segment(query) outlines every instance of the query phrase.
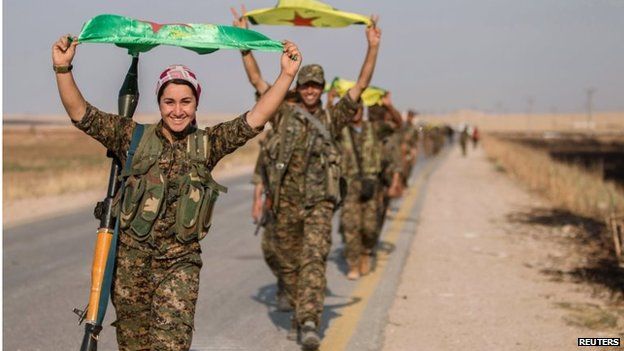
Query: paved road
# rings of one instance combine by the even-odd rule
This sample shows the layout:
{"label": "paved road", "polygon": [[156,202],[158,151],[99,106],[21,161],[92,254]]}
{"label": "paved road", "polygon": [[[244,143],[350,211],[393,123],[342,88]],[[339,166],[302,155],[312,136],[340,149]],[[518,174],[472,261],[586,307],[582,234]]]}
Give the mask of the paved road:
{"label": "paved road", "polygon": [[[77,317],[71,312],[74,307],[83,307],[88,297],[91,260],[97,222],[93,218],[89,207],[71,214],[4,230],[3,281],[3,350],[77,350],[84,328],[77,325]],[[289,315],[274,311],[275,280],[262,259],[258,237],[254,237],[249,214],[252,189],[247,175],[228,179],[221,182],[230,189],[218,202],[212,231],[202,243],[204,267],[202,271],[192,350],[299,350],[298,346],[285,338],[289,324]],[[346,268],[340,257],[341,240],[336,233],[328,267],[328,290],[322,330],[326,337],[323,346],[324,350],[374,350],[379,348],[387,308],[393,300],[398,278],[414,228],[426,178],[436,162],[420,162],[414,173],[415,185],[404,201],[397,203],[383,234],[377,273],[355,282],[345,280],[344,273]],[[108,325],[114,320],[114,310],[110,304],[105,327],[100,338],[100,350],[116,350],[114,329]]]}

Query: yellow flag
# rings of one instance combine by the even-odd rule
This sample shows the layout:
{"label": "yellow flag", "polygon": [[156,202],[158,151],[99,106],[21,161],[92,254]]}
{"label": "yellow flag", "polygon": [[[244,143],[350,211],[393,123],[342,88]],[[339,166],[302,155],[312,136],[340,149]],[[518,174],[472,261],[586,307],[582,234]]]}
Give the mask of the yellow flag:
{"label": "yellow flag", "polygon": [[[361,96],[363,102],[365,106],[382,105],[381,99],[386,95],[387,91],[383,89],[374,86],[370,86],[364,90]],[[325,90],[328,91],[333,88],[338,94],[341,97],[345,95],[349,89],[355,85],[355,82],[336,77],[332,82]]]}
{"label": "yellow flag", "polygon": [[354,24],[358,24],[371,25],[372,23],[369,17],[362,15],[338,10],[329,5],[316,0],[279,0],[277,6],[273,8],[267,8],[250,11],[245,15],[252,24],[281,25],[335,28],[340,27],[345,27]]}

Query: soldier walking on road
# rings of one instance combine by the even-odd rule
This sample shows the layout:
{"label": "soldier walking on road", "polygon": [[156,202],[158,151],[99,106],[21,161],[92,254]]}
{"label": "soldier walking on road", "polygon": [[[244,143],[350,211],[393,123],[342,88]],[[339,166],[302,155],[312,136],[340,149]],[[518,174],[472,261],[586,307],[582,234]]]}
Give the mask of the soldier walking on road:
{"label": "soldier walking on road", "polygon": [[[116,328],[119,350],[188,350],[191,344],[195,309],[199,288],[199,273],[202,265],[200,242],[211,226],[212,209],[220,191],[226,190],[212,179],[210,172],[221,158],[234,151],[259,133],[268,119],[279,107],[300,66],[301,56],[295,44],[285,42],[283,54],[280,59],[281,71],[272,88],[267,90],[251,110],[232,120],[201,130],[195,124],[197,106],[201,88],[195,74],[183,65],[171,65],[161,74],[157,83],[157,100],[161,116],[159,124],[147,124],[128,172],[121,173],[125,180],[125,196],[115,215],[120,217],[120,232],[112,299],[117,315]],[[72,64],[78,40],[64,35],[52,46],[52,57],[60,98],[73,124],[100,142],[124,163],[136,122],[113,114],[104,113],[85,101],[71,74]]]}
{"label": "soldier walking on road", "polygon": [[[274,223],[272,210],[269,205],[271,201],[270,196],[266,191],[267,187],[265,179],[267,170],[265,166],[267,162],[265,158],[266,154],[263,143],[261,143],[261,150],[258,156],[252,179],[252,183],[254,186],[254,191],[252,207],[252,217],[255,224],[263,227],[261,243],[261,248],[265,262],[277,280],[275,298],[278,311],[285,312],[291,311],[292,307],[284,292],[284,284],[280,274],[280,269],[279,260],[274,247],[274,231],[273,227]],[[270,130],[267,139],[271,137],[273,133]]]}
{"label": "soldier walking on road", "polygon": [[345,243],[345,256],[349,269],[347,276],[349,280],[354,280],[370,272],[370,258],[377,243],[379,234],[378,225],[378,210],[379,203],[377,199],[378,193],[382,191],[381,180],[381,159],[382,147],[372,123],[363,120],[363,107],[360,106],[353,122],[342,130],[343,171],[347,182],[347,193],[341,214],[341,230],[343,234]]}
{"label": "soldier walking on road", "polygon": [[[331,221],[336,205],[341,201],[341,155],[336,143],[342,129],[355,115],[361,93],[369,84],[374,70],[381,36],[380,29],[373,25],[366,29],[368,49],[357,83],[331,110],[324,110],[320,100],[325,84],[323,68],[315,64],[302,67],[298,75],[296,89],[300,98],[300,103],[282,103],[272,123],[279,137],[267,144],[267,153],[271,163],[268,168],[270,191],[273,197],[272,207],[275,214],[274,241],[286,294],[295,310],[293,327],[289,337],[296,336],[296,331],[300,328],[303,347],[307,349],[316,349],[320,344],[319,328],[326,286],[325,269],[331,243]],[[250,52],[242,52],[244,66],[251,84],[263,95],[270,87],[262,78],[257,63]],[[235,18],[234,25],[245,28],[247,24],[243,17]]]}
{"label": "soldier walking on road", "polygon": [[418,129],[414,122],[417,112],[409,110],[407,114],[407,120],[404,127],[402,129],[402,133],[403,141],[402,139],[404,158],[405,162],[404,164],[403,175],[404,185],[408,186],[408,181],[411,176],[412,170],[416,163],[418,155],[418,148],[419,134]]}
{"label": "soldier walking on road", "polygon": [[465,125],[462,130],[460,134],[460,144],[462,152],[462,156],[466,157],[467,153],[467,147],[469,136],[468,126],[466,125]]}
{"label": "soldier walking on road", "polygon": [[480,133],[478,128],[476,127],[478,126],[474,126],[472,129],[472,133],[471,138],[473,144],[473,148],[476,149],[478,145],[478,143],[480,139]]}
{"label": "soldier walking on road", "polygon": [[382,229],[385,222],[387,212],[391,199],[401,197],[403,189],[402,174],[403,168],[403,156],[401,152],[401,136],[400,129],[402,125],[402,119],[400,114],[393,105],[390,92],[382,100],[382,106],[371,106],[369,109],[369,119],[373,124],[377,133],[378,138],[381,142],[382,146],[381,173],[381,178],[382,190],[376,194],[378,205],[378,237]]}
{"label": "soldier walking on road", "polygon": [[[279,259],[275,251],[274,244],[273,226],[274,222],[274,214],[270,204],[272,201],[270,193],[268,191],[268,171],[266,165],[270,164],[270,160],[267,157],[266,146],[276,134],[274,128],[267,132],[265,137],[260,143],[260,149],[251,182],[254,186],[254,192],[252,204],[252,216],[253,222],[257,225],[256,232],[262,227],[263,231],[261,242],[261,247],[264,259],[272,272],[277,279],[275,299],[278,311],[285,312],[291,311],[292,307],[284,292],[284,285],[283,280],[280,275]],[[294,103],[298,101],[298,94],[293,90],[289,90],[284,100]],[[260,98],[260,94],[256,92],[256,98]],[[275,115],[271,118],[278,118]]]}

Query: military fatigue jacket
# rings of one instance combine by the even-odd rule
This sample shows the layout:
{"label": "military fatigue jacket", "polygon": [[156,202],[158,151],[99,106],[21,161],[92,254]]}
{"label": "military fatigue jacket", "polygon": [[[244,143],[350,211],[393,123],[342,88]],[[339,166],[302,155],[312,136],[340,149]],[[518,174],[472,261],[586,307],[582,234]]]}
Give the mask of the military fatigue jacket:
{"label": "military fatigue jacket", "polygon": [[411,148],[412,148],[416,147],[418,142],[419,136],[417,127],[411,123],[407,122],[402,130],[403,134],[403,141]]}
{"label": "military fatigue jacket", "polygon": [[[174,134],[174,140],[171,144],[162,133],[162,120],[156,128],[156,134],[161,141],[163,147],[162,152],[157,161],[163,175],[167,178],[164,201],[157,218],[153,225],[153,235],[143,242],[136,241],[129,235],[122,232],[120,236],[120,241],[132,247],[148,252],[153,253],[156,257],[169,258],[179,257],[187,253],[200,251],[199,241],[195,240],[188,243],[182,243],[175,239],[174,227],[180,187],[180,178],[190,172],[190,160],[187,151],[187,135],[193,131],[195,127],[189,127],[186,131]],[[136,122],[118,115],[105,113],[87,103],[87,110],[81,121],[74,123],[77,127],[101,143],[125,164],[126,156]],[[245,114],[232,120],[218,124],[205,130],[211,145],[206,162],[207,169],[212,170],[218,161],[226,155],[232,152],[259,133],[263,128],[253,129],[248,125]]]}
{"label": "military fatigue jacket", "polygon": [[391,124],[382,120],[378,120],[374,123],[378,138],[381,140],[382,146],[382,158],[381,162],[382,166],[382,178],[384,185],[389,186],[391,182],[394,173],[399,173],[403,170],[402,166],[401,139],[401,133],[394,128]]}
{"label": "military fatigue jacket", "polygon": [[352,125],[343,128],[341,142],[343,175],[347,180],[359,178],[361,176],[372,178],[379,177],[381,170],[382,144],[378,138],[373,123],[364,120],[359,128]]}
{"label": "military fatigue jacket", "polygon": [[[270,160],[269,177],[271,184],[271,191],[276,197],[283,196],[300,201],[304,201],[305,206],[311,206],[316,203],[328,199],[327,181],[333,181],[327,178],[327,164],[334,162],[340,167],[340,156],[337,150],[336,160],[327,160],[334,156],[326,154],[327,143],[314,126],[291,103],[283,102],[278,110],[272,123],[280,137],[270,139],[267,143],[267,155]],[[328,113],[320,105],[312,116],[321,120],[329,132],[333,142],[339,139],[341,129],[352,119],[359,105],[346,94]],[[279,201],[273,201],[275,205]]]}

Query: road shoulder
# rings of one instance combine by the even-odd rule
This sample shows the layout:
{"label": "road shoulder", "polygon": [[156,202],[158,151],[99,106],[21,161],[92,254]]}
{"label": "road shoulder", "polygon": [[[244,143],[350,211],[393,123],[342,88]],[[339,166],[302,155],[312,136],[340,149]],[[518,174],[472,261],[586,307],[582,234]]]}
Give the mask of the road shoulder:
{"label": "road shoulder", "polygon": [[535,350],[539,349],[576,350],[577,337],[615,337],[613,328],[599,325],[591,329],[574,322],[569,306],[598,306],[598,310],[604,310],[604,301],[590,296],[586,290],[574,283],[554,280],[537,269],[553,254],[564,254],[556,243],[533,236],[518,234],[533,229],[521,227],[529,225],[510,221],[512,216],[529,208],[549,206],[545,202],[514,183],[489,163],[480,149],[463,158],[456,148],[431,177],[414,238],[388,318],[384,334],[384,350],[453,350],[460,349]]}

